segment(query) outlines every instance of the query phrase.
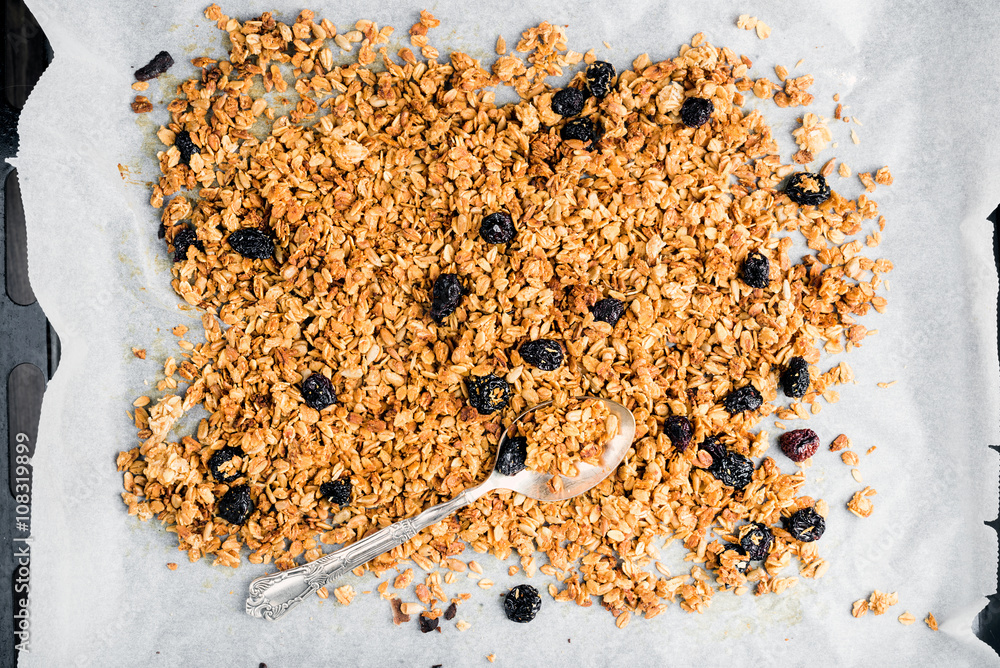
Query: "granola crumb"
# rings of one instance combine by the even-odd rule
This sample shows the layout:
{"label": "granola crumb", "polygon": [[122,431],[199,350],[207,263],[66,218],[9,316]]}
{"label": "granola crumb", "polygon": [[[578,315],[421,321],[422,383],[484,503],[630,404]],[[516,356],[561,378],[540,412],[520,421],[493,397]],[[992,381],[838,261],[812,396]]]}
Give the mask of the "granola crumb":
{"label": "granola crumb", "polygon": [[414,576],[413,569],[408,568],[396,577],[393,583],[393,587],[397,589],[402,589],[408,587],[413,581]]}
{"label": "granola crumb", "polygon": [[838,173],[843,178],[849,178],[852,173],[850,168],[846,164],[842,162],[839,166]]}
{"label": "granola crumb", "polygon": [[798,146],[803,150],[815,154],[827,148],[832,140],[832,135],[826,123],[826,119],[811,113],[806,113],[799,120],[801,126],[792,132]]}
{"label": "granola crumb", "polygon": [[844,464],[851,466],[855,466],[859,463],[859,459],[856,453],[849,450],[842,453],[841,458]]}
{"label": "granola crumb", "polygon": [[850,133],[852,141],[855,144],[860,144],[860,140],[855,130],[853,128]]}
{"label": "granola crumb", "polygon": [[505,55],[507,51],[507,47],[505,39],[501,36],[499,36],[496,41],[495,52],[498,55]]}
{"label": "granola crumb", "polygon": [[794,163],[801,164],[807,164],[813,161],[814,158],[812,153],[808,151],[803,149],[795,153],[792,158]]}
{"label": "granola crumb", "polygon": [[866,451],[866,455],[869,455],[873,453],[877,448],[877,446],[872,446]]}
{"label": "granola crumb", "polygon": [[847,504],[847,508],[856,516],[864,518],[870,517],[874,508],[874,504],[868,497],[872,495],[875,491],[870,487],[864,487],[866,488],[855,493]]}
{"label": "granola crumb", "polygon": [[142,95],[137,95],[131,104],[131,108],[134,113],[138,114],[151,112],[153,109],[153,105],[147,97]]}
{"label": "granola crumb", "polygon": [[496,659],[496,655],[494,654],[488,654],[486,658],[492,663],[494,663]]}
{"label": "granola crumb", "polygon": [[877,184],[887,186],[892,185],[894,179],[893,178],[887,166],[883,166],[876,171],[875,178]]}
{"label": "granola crumb", "polygon": [[141,359],[146,359],[146,349],[142,348],[132,347],[132,352],[135,357]]}
{"label": "granola crumb", "polygon": [[354,588],[350,585],[344,585],[334,589],[334,595],[338,602],[345,606],[350,605],[356,595]]}
{"label": "granola crumb", "polygon": [[322,599],[328,599],[329,593],[325,586],[320,588],[316,592],[317,596]]}
{"label": "granola crumb", "polygon": [[762,21],[758,19],[754,27],[754,28],[759,39],[763,40],[768,39],[771,35],[771,27]]}
{"label": "granola crumb", "polygon": [[931,630],[936,631],[938,630],[938,623],[935,617],[932,613],[928,613],[924,621],[925,623]]}
{"label": "granola crumb", "polygon": [[178,564],[173,562],[169,562],[168,564],[167,562],[167,568],[172,571],[176,571],[178,567]]}
{"label": "granola crumb", "polygon": [[870,193],[876,191],[876,184],[873,178],[871,173],[859,173],[858,176],[859,179],[865,187],[866,192]]}
{"label": "granola crumb", "polygon": [[738,18],[736,23],[737,27],[746,30],[753,30],[757,24],[758,18],[745,14],[741,14]]}
{"label": "granola crumb", "polygon": [[830,452],[837,452],[848,448],[851,446],[850,439],[844,434],[840,434],[834,439],[829,448]]}
{"label": "granola crumb", "polygon": [[899,381],[893,380],[895,381],[885,382],[881,382],[877,383],[877,386],[882,389],[885,389],[894,385]]}
{"label": "granola crumb", "polygon": [[149,87],[149,81],[135,81],[131,86],[132,89],[138,92],[146,91]]}
{"label": "granola crumb", "polygon": [[915,616],[907,611],[897,617],[900,624],[907,626],[912,625],[916,620]]}
{"label": "granola crumb", "polygon": [[870,596],[868,600],[868,606],[875,615],[882,615],[891,607],[898,603],[898,595],[896,592],[890,593],[883,593],[876,589]]}
{"label": "granola crumb", "polygon": [[183,337],[189,330],[187,326],[181,325],[176,325],[172,330],[173,334],[178,337]]}
{"label": "granola crumb", "polygon": [[471,624],[463,620],[458,620],[455,625],[458,631],[463,632],[471,628]]}
{"label": "granola crumb", "polygon": [[859,599],[853,603],[852,610],[852,614],[855,618],[859,618],[863,616],[867,613],[869,609],[869,605],[867,599]]}

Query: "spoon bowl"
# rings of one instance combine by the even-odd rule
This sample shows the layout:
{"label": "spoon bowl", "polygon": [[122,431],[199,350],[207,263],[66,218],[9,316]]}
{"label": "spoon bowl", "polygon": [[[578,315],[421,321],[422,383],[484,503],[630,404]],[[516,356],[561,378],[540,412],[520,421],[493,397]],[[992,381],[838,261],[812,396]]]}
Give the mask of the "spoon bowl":
{"label": "spoon bowl", "polygon": [[[553,475],[525,469],[512,476],[503,475],[496,470],[496,461],[489,477],[482,484],[466,490],[454,498],[424,511],[415,517],[402,520],[369,535],[354,543],[297,568],[258,577],[251,582],[245,612],[254,617],[275,620],[285,615],[290,609],[314,594],[322,587],[376,557],[406,542],[423,529],[437,523],[495,489],[507,489],[544,502],[565,500],[590,490],[613,472],[628,452],[635,435],[635,419],[626,407],[609,399],[579,396],[576,400],[595,399],[603,402],[618,418],[619,432],[606,443],[598,466],[582,462],[577,463],[578,476],[560,476],[562,488],[554,491],[550,485]],[[497,453],[514,431],[515,426],[530,413],[552,402],[545,402],[523,412],[512,421],[498,443]]]}
{"label": "spoon bowl", "polygon": [[[606,478],[618,467],[630,448],[635,436],[635,420],[631,412],[623,405],[612,400],[598,397],[577,397],[576,400],[593,399],[601,401],[618,418],[619,432],[605,444],[599,467],[585,462],[577,462],[578,476],[561,476],[562,488],[555,492],[550,485],[553,475],[525,468],[513,476],[507,476],[494,469],[483,486],[492,484],[494,489],[507,489],[542,502],[562,501],[587,492]],[[532,407],[524,411],[513,420],[505,431],[498,444],[497,453],[501,451],[506,441],[516,433],[515,426],[531,413],[552,403],[549,401]]]}

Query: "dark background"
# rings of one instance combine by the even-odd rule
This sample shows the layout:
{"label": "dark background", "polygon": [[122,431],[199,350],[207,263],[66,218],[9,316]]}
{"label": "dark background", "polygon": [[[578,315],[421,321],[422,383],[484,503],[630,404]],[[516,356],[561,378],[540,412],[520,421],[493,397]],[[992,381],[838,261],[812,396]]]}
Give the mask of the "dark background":
{"label": "dark background", "polygon": [[[0,282],[4,289],[0,291],[0,668],[13,668],[16,664],[16,640],[13,635],[14,615],[19,612],[13,587],[15,574],[14,544],[15,530],[15,504],[12,466],[17,434],[26,434],[33,453],[43,390],[59,361],[59,340],[37,303],[28,280],[24,215],[21,206],[16,171],[3,161],[17,154],[17,117],[32,88],[52,58],[52,51],[47,39],[21,0],[2,0],[2,29],[4,41],[0,70],[2,93],[0,100],[0,178],[3,182],[2,209],[0,217]],[[1000,596],[993,594],[978,618],[976,634],[1000,654]],[[999,208],[989,217],[994,226],[994,256],[1000,268],[1000,258],[996,238]],[[997,520],[986,523],[997,530]],[[995,564],[984,564],[983,568],[993,568]],[[9,485],[1,483],[5,479],[11,480]]]}

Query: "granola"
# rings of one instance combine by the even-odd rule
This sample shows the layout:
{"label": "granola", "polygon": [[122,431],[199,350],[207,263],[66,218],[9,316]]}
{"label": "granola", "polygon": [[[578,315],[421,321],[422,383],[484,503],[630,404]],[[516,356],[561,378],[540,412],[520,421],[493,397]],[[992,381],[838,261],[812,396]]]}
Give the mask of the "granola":
{"label": "granola", "polygon": [[[603,100],[589,100],[581,113],[601,131],[589,146],[561,139],[548,78],[597,57],[569,50],[565,28],[542,22],[489,66],[459,51],[442,61],[427,37],[437,20],[423,11],[398,62],[386,50],[391,28],[360,20],[346,33],[305,9],[290,26],[267,14],[244,22],[211,5],[205,15],[230,37],[228,58],[201,60],[198,75],[179,84],[158,137],[164,145],[150,199],[169,245],[186,229],[198,239],[172,267],[173,289],[202,313],[203,342],[183,348],[175,376],[158,382],[159,400],[133,410],[140,444],[118,455],[129,514],[164,521],[192,562],[211,554],[215,564],[237,567],[242,560],[288,569],[458,494],[487,475],[506,419],[558,395],[611,397],[633,411],[637,427],[633,449],[612,477],[586,494],[558,503],[543,503],[497,491],[358,569],[382,573],[408,560],[424,571],[457,570],[466,549],[507,559],[516,552],[526,577],[538,571],[559,579],[550,594],[588,607],[596,596],[623,628],[634,616],[655,617],[673,602],[688,611],[704,611],[717,591],[780,593],[798,581],[781,573],[797,558],[802,577],[820,577],[828,566],[813,543],[800,542],[780,526],[782,518],[825,504],[803,494],[807,471],[781,472],[757,423],[770,415],[801,420],[838,399],[833,387],[854,377],[845,362],[815,375],[803,397],[778,407],[778,372],[794,356],[818,367],[822,356],[858,347],[869,332],[854,319],[887,305],[879,290],[892,262],[864,257],[864,230],[879,221],[867,247],[876,247],[885,222],[866,193],[853,200],[834,192],[819,206],[799,207],[779,187],[794,167],[785,163],[762,112],[742,109],[746,90],[784,106],[809,105],[812,76],[785,79],[784,87],[749,76],[750,61],[697,35],[673,58],[656,63],[644,54],[617,75]],[[663,428],[671,414],[690,420],[695,444],[714,436],[721,451],[762,459],[741,490],[724,484],[711,473],[712,455],[696,447],[676,450]],[[773,527],[774,541],[767,559],[744,574],[727,545],[746,521]],[[523,364],[513,351],[539,336],[562,344],[566,362],[550,372]],[[469,382],[491,375],[510,387],[503,407],[484,415],[468,404]],[[458,274],[467,293],[440,323],[430,317],[433,285],[445,273]],[[507,245],[487,245],[478,234],[484,216],[504,210],[517,226]],[[769,256],[773,280],[759,289],[740,281],[740,268],[751,251]],[[241,255],[227,242],[233,233],[250,228],[266,233],[274,252]],[[711,120],[695,128],[681,124],[679,111],[688,96],[712,102]],[[690,572],[665,575],[659,550],[672,541],[684,548]],[[734,390],[752,384],[763,403],[731,416],[723,402]],[[216,481],[207,463],[225,447],[243,453],[231,459],[238,481]],[[219,515],[219,501],[237,486],[252,499],[251,513]],[[308,406],[301,388],[311,376],[330,382],[331,402]],[[344,478],[353,488],[350,504],[333,504],[320,493],[321,485]],[[210,415],[175,443],[169,429],[197,405]],[[590,308],[604,299],[623,304],[619,318],[597,318]],[[499,107],[488,86],[509,84],[521,99]],[[795,261],[790,234],[802,235],[811,252]],[[391,598],[395,623],[409,620],[398,598]],[[194,148],[183,156],[177,137],[186,135]],[[821,129],[806,139],[817,148],[826,141]],[[354,590],[333,590],[346,606]],[[582,69],[571,85],[586,85]]]}
{"label": "granola", "polygon": [[601,400],[588,399],[578,402],[563,398],[528,415],[518,427],[527,440],[527,451],[526,466],[532,470],[558,475],[574,477],[579,474],[578,463],[583,462],[599,467],[605,444],[619,433],[618,419]]}

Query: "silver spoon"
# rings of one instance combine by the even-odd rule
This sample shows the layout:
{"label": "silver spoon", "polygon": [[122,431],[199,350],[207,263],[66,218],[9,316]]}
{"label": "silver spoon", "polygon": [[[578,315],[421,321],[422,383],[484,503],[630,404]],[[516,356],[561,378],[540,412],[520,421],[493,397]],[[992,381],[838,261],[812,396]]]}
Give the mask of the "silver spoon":
{"label": "silver spoon", "polygon": [[[419,531],[440,521],[495,489],[507,489],[543,502],[560,501],[582,494],[597,485],[615,470],[631,446],[635,432],[635,419],[627,407],[608,399],[593,397],[581,397],[601,400],[618,417],[619,433],[605,445],[599,467],[581,461],[576,464],[579,474],[574,477],[561,476],[561,488],[554,491],[550,485],[551,475],[525,469],[513,476],[505,476],[494,469],[483,484],[466,490],[453,499],[428,509],[412,518],[397,522],[357,542],[300,567],[259,577],[251,581],[245,612],[254,617],[276,620],[330,582],[414,537]],[[524,411],[513,420],[498,444],[498,452],[514,431],[514,427],[529,413],[551,403],[547,402]]]}

